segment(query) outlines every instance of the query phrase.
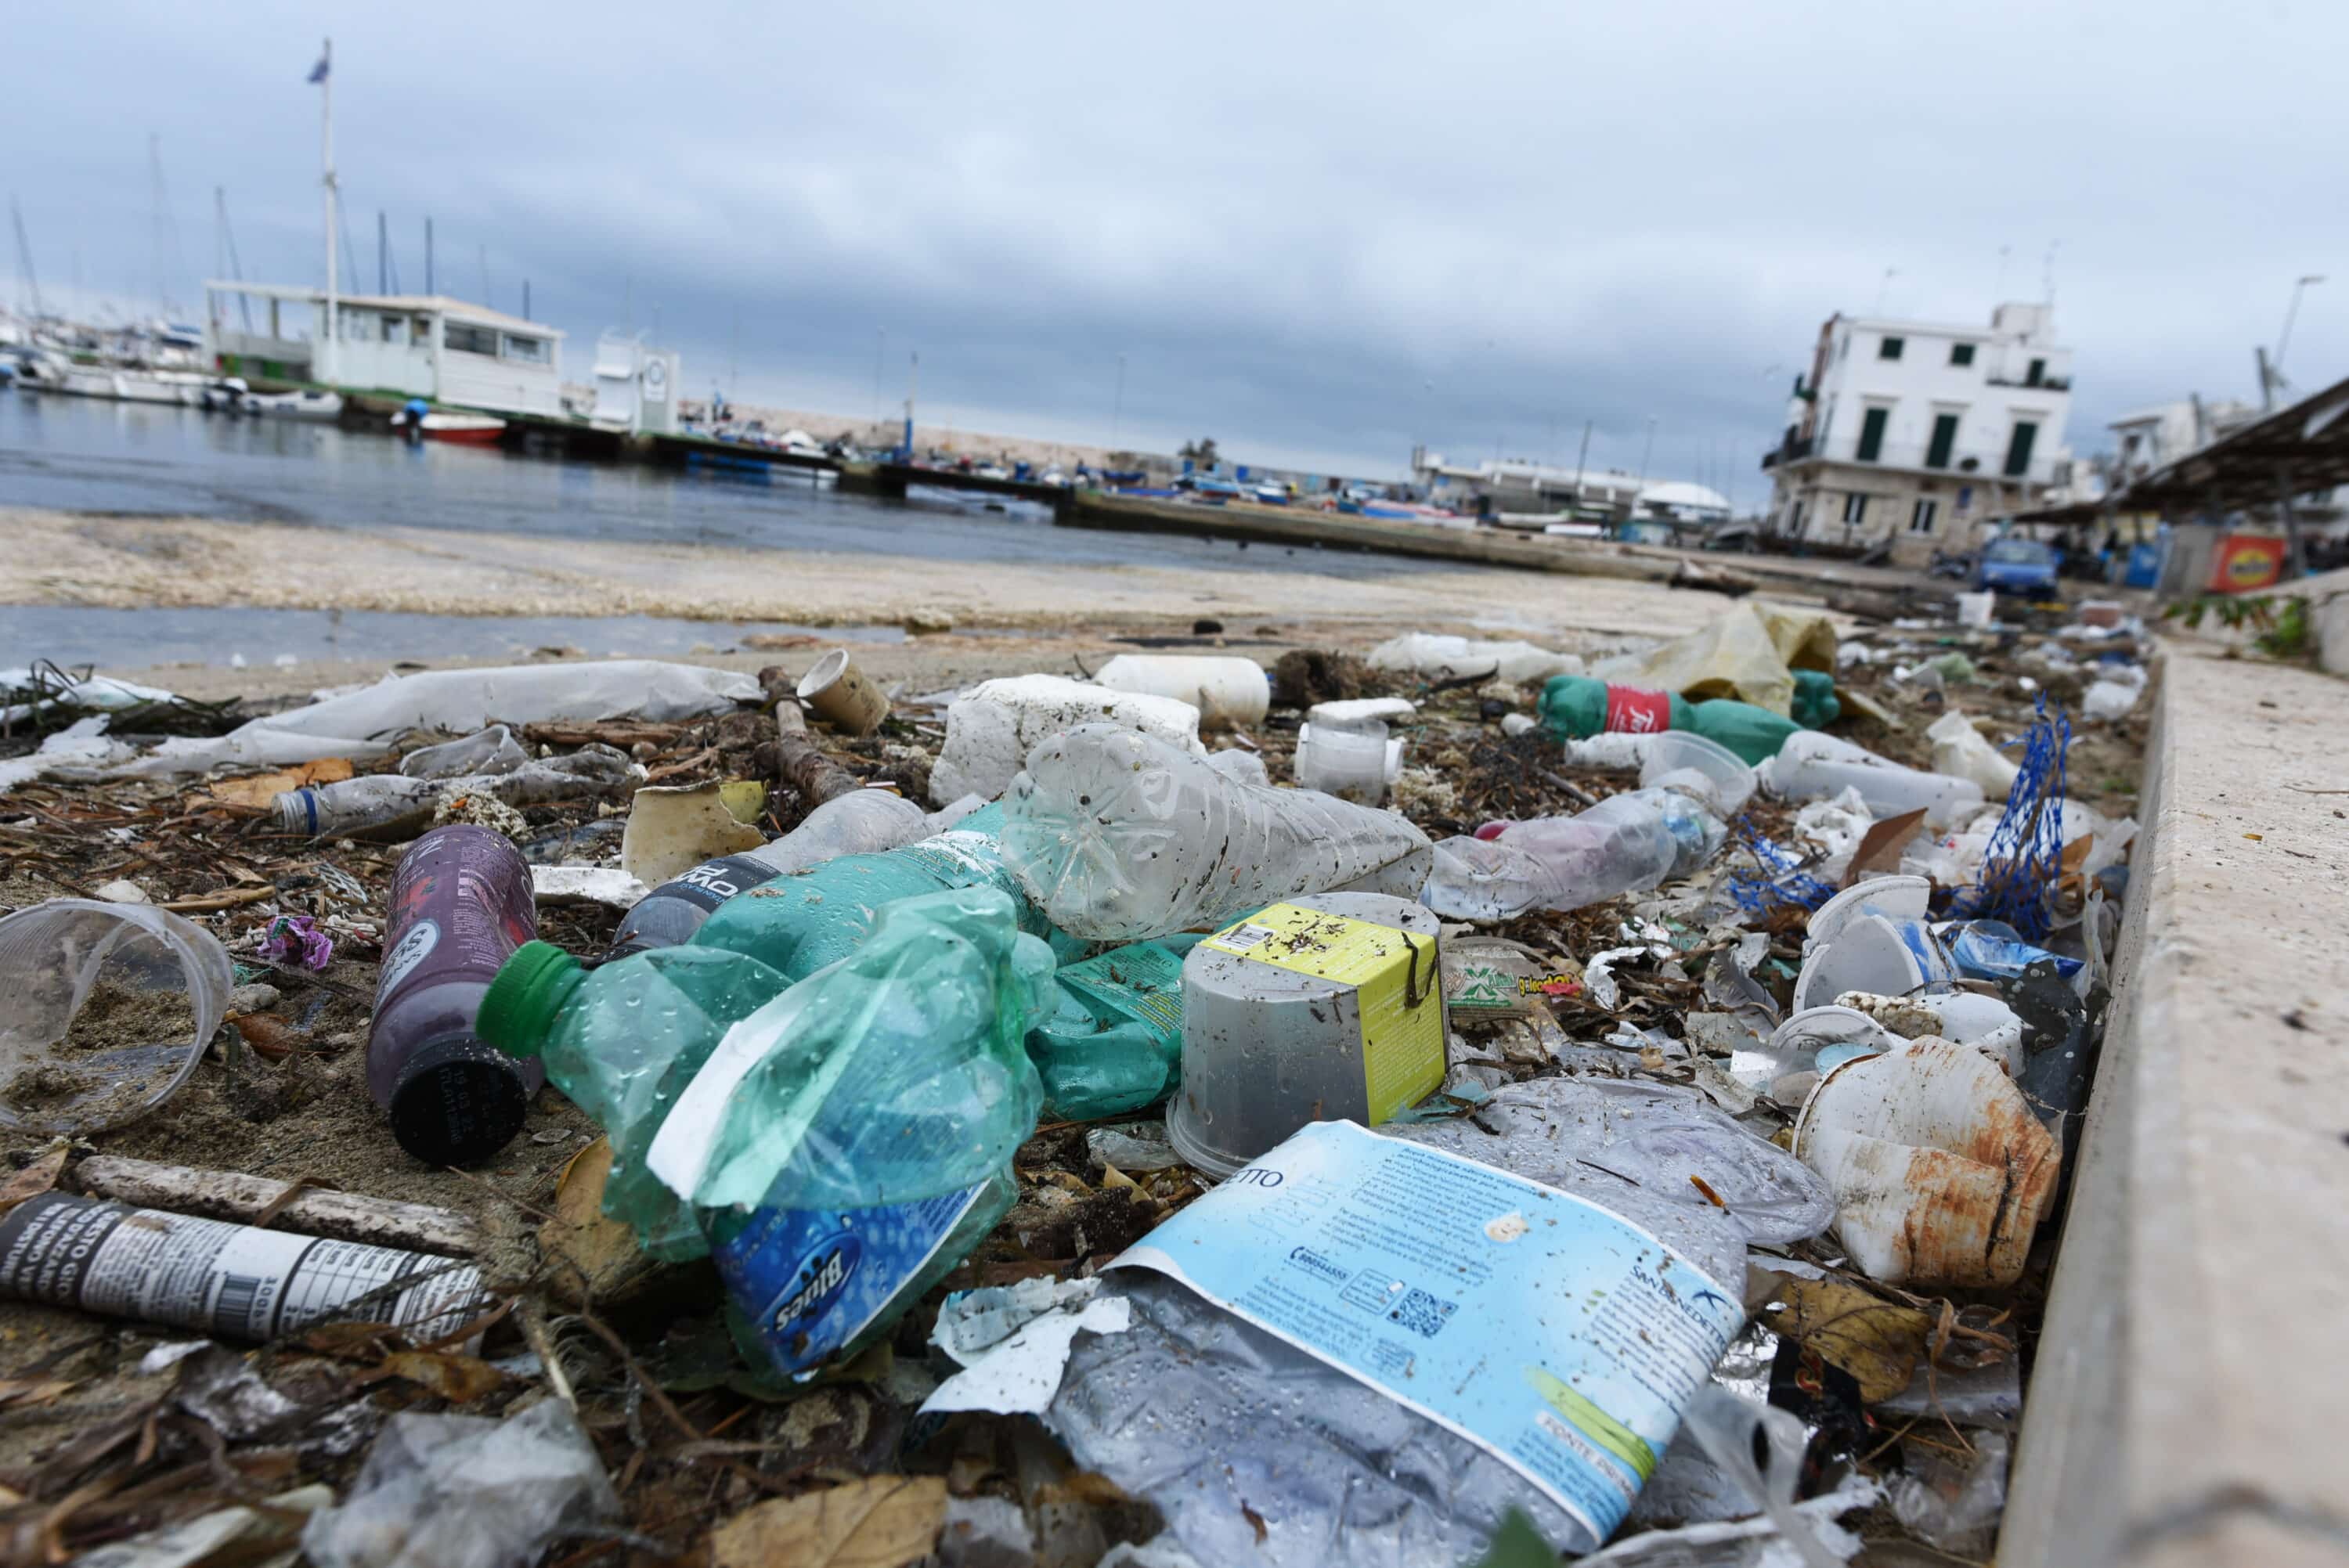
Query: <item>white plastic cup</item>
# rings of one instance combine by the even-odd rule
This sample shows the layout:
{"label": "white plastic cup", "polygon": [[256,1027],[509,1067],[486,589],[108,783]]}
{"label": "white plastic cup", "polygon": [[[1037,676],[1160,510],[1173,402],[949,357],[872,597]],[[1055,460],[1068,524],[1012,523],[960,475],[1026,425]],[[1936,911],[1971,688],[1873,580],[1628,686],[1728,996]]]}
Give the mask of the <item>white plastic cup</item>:
{"label": "white plastic cup", "polygon": [[[220,1026],[234,975],[230,958],[216,936],[178,914],[144,905],[59,898],[0,920],[0,1126],[38,1133],[80,1135],[124,1125],[162,1104],[186,1082]],[[67,1037],[101,984],[126,995],[126,1019],[113,1040],[78,1047]],[[142,1038],[137,1023],[142,1005],[173,1020],[153,1026],[154,1038]],[[176,1025],[181,1011],[162,999],[185,996],[186,1034]]]}
{"label": "white plastic cup", "polygon": [[1992,624],[1994,617],[1996,593],[1988,591],[1980,593],[1961,593],[1956,595],[1960,624],[1967,627],[1986,628]]}
{"label": "white plastic cup", "polygon": [[846,648],[839,648],[823,656],[799,682],[796,694],[813,707],[819,715],[851,735],[864,736],[876,731],[891,709],[886,696],[854,664]]}
{"label": "white plastic cup", "polygon": [[1999,1288],[2019,1278],[2034,1233],[2054,1202],[2060,1170],[2061,1148],[1999,1066],[1975,1047],[1929,1037],[1890,1052],[1859,1057],[1830,1071],[1806,1101],[1794,1130],[1794,1153],[1826,1180],[1837,1205],[1837,1235],[1862,1272],[1883,1284]]}

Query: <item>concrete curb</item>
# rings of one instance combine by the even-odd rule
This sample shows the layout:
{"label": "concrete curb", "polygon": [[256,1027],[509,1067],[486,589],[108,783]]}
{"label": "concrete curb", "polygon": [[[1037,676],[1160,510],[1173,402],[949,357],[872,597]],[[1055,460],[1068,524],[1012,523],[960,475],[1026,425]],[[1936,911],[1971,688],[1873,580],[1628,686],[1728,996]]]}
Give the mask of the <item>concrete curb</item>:
{"label": "concrete curb", "polygon": [[2349,1470],[2339,1449],[2349,1426],[2349,1379],[2341,1376],[2342,1337],[2349,1314],[2349,687],[2315,673],[2168,645],[2161,656],[2129,902],[2115,967],[2115,997],[2029,1396],[1997,1560],[2003,1567],[2349,1564]]}

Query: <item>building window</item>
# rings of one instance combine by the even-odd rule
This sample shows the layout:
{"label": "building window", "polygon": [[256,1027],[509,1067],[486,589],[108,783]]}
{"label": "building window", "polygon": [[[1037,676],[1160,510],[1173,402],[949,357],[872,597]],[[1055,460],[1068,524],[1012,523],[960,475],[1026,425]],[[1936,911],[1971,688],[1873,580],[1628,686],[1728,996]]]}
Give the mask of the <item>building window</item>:
{"label": "building window", "polygon": [[2029,472],[2037,428],[2035,421],[2017,420],[2013,426],[2002,471],[2009,478],[2024,478]]}
{"label": "building window", "polygon": [[1972,487],[1969,486],[1961,486],[1958,491],[1954,509],[1957,513],[1961,515],[1970,511],[1973,496]]}
{"label": "building window", "polygon": [[1960,423],[1960,416],[1953,413],[1942,413],[1936,416],[1930,444],[1926,454],[1924,466],[1929,469],[1942,469],[1950,466]]}
{"label": "building window", "polygon": [[2029,362],[2025,378],[2025,385],[2033,387],[2042,387],[2044,379],[2046,362],[2044,358],[2033,358]]}
{"label": "building window", "polygon": [[1936,500],[1920,499],[1915,501],[1909,528],[1909,532],[1929,534],[1933,531],[1938,507]]}
{"label": "building window", "polygon": [[1847,528],[1857,527],[1864,522],[1868,498],[1867,494],[1855,492],[1847,495],[1843,513],[1843,522]]}
{"label": "building window", "polygon": [[1889,410],[1882,407],[1871,407],[1865,410],[1862,428],[1856,451],[1856,461],[1873,462],[1879,460]]}
{"label": "building window", "polygon": [[497,355],[499,335],[494,329],[444,320],[443,330],[443,344],[449,349],[491,356]]}
{"label": "building window", "polygon": [[547,363],[548,357],[548,340],[508,334],[503,336],[504,357],[512,360],[534,364]]}
{"label": "building window", "polygon": [[381,317],[380,341],[387,345],[403,346],[407,343],[408,317],[400,315],[387,315]]}
{"label": "building window", "polygon": [[1952,366],[1968,366],[1973,364],[1975,346],[1972,343],[1953,343],[1951,351],[1949,364]]}
{"label": "building window", "polygon": [[1905,342],[1903,337],[1888,335],[1881,339],[1879,346],[1879,359],[1898,362],[1902,356]]}
{"label": "building window", "polygon": [[1805,517],[1805,504],[1799,500],[1789,502],[1788,514],[1788,532],[1795,536],[1800,536],[1803,529]]}

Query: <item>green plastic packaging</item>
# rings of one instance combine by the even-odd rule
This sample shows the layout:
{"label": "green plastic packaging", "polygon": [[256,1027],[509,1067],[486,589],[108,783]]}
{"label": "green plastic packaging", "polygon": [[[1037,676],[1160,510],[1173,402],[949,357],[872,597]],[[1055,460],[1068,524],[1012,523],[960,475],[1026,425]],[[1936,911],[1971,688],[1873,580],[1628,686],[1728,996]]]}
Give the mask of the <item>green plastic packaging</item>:
{"label": "green plastic packaging", "polygon": [[678,946],[651,950],[589,970],[558,946],[533,941],[506,960],[482,998],[475,1026],[480,1037],[512,1057],[541,1058],[552,1081],[603,1127],[613,1148],[603,1207],[607,1216],[632,1225],[647,1253],[671,1261],[703,1255],[707,1243],[688,1206],[645,1169],[646,1155],[669,1109],[731,1026],[782,994],[789,982],[756,959],[726,951]]}
{"label": "green plastic packaging", "polygon": [[721,903],[691,939],[691,944],[735,951],[759,959],[795,982],[853,953],[874,927],[875,913],[887,903],[949,889],[981,886],[1002,892],[1011,902],[1020,931],[1052,939],[1060,957],[1082,957],[1093,948],[1055,933],[1001,860],[998,845],[1003,813],[999,802],[973,812],[947,831],[892,851],[840,857],[748,890]]}
{"label": "green plastic packaging", "polygon": [[1840,717],[1841,706],[1836,696],[1833,676],[1825,670],[1797,669],[1793,672],[1792,717],[1801,728],[1822,729]]}
{"label": "green plastic packaging", "polygon": [[1049,1113],[1058,1119],[1090,1120],[1140,1110],[1164,1099],[1177,1085],[1182,1048],[1182,967],[1185,956],[1202,936],[1185,934],[1121,947],[1096,957],[1062,967],[1056,975],[1062,994],[1059,1008],[1028,1035],[1028,1051],[1040,1076]]}
{"label": "green plastic packaging", "polygon": [[1545,683],[1538,708],[1542,727],[1559,739],[1580,739],[1609,731],[1653,732],[1669,728],[1692,731],[1726,748],[1751,766],[1775,756],[1786,738],[1804,727],[1793,719],[1732,698],[1691,702],[1675,693],[1650,692],[1618,686],[1587,676],[1560,675]]}

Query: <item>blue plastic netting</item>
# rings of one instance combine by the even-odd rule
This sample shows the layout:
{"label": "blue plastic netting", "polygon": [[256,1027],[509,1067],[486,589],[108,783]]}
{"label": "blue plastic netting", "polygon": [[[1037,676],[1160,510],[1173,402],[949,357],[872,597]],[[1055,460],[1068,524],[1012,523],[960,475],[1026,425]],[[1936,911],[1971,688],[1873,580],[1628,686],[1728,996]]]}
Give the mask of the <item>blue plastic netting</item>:
{"label": "blue plastic netting", "polygon": [[1993,918],[2004,921],[2024,938],[2037,943],[2049,934],[2048,895],[2062,871],[2062,813],[2070,730],[2068,717],[2060,707],[2051,716],[2044,692],[2038,700],[2038,717],[2026,736],[2019,772],[1987,849],[1979,886],[1958,899],[1954,912],[1965,918]]}
{"label": "blue plastic netting", "polygon": [[1750,816],[1741,816],[1733,826],[1733,831],[1755,865],[1755,871],[1733,872],[1727,880],[1727,890],[1739,907],[1751,914],[1762,915],[1777,907],[1791,905],[1814,911],[1836,892],[1832,885],[1801,869],[1802,857],[1775,844],[1757,829]]}

